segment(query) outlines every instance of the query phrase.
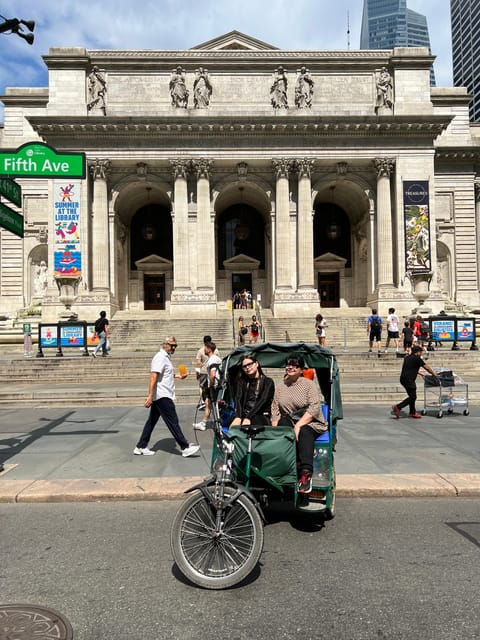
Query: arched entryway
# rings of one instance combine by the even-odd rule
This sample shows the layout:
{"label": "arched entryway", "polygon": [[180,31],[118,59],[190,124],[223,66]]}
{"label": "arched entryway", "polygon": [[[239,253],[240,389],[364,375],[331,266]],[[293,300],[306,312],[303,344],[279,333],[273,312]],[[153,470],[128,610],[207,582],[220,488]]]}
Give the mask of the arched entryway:
{"label": "arched entryway", "polygon": [[133,216],[130,231],[130,269],[143,275],[143,301],[145,310],[162,310],[166,308],[168,273],[171,269],[173,258],[173,247],[172,220],[168,208],[157,204],[149,204],[139,209]]}
{"label": "arched entryway", "polygon": [[229,283],[225,285],[230,287],[229,298],[244,290],[249,291],[254,300],[259,292],[255,290],[257,284],[258,270],[265,270],[265,233],[263,219],[256,209],[248,205],[236,204],[228,208],[219,215],[217,225],[217,269],[224,272]]}
{"label": "arched entryway", "polygon": [[264,186],[255,179],[250,177],[244,181],[226,181],[220,185],[215,197],[216,223],[215,235],[216,243],[217,292],[219,301],[231,300],[235,293],[245,289],[251,292],[253,301],[261,301],[262,306],[269,306],[272,286],[271,279],[271,237],[270,220],[268,214],[271,210],[271,203],[268,199]]}
{"label": "arched entryway", "polygon": [[341,285],[344,281],[347,270],[351,272],[351,231],[349,218],[343,209],[332,202],[328,203],[322,202],[315,207],[314,226],[314,250],[316,273],[316,284],[319,294],[321,307],[340,307]]}
{"label": "arched entryway", "polygon": [[360,186],[353,175],[353,180],[330,178],[315,186],[313,233],[314,237],[314,262],[315,284],[318,289],[321,307],[365,306],[368,298],[370,278],[368,259],[369,217],[370,204],[366,192],[367,185]]}

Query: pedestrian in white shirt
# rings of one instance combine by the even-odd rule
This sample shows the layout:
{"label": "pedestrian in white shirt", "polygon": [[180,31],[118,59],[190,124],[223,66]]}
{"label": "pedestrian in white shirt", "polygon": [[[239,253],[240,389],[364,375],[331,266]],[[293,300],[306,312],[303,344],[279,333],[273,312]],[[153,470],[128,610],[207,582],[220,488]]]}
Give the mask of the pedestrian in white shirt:
{"label": "pedestrian in white shirt", "polygon": [[178,345],[174,336],[168,336],[163,343],[162,347],[152,360],[148,395],[144,404],[145,408],[150,408],[150,412],[139,440],[133,452],[136,455],[154,455],[155,451],[148,448],[152,432],[159,418],[162,417],[168,428],[181,450],[183,457],[188,457],[198,452],[200,446],[188,442],[185,437],[180,426],[174,402],[175,398],[175,378],[182,379],[187,377],[187,373],[182,375],[174,373],[171,357]]}

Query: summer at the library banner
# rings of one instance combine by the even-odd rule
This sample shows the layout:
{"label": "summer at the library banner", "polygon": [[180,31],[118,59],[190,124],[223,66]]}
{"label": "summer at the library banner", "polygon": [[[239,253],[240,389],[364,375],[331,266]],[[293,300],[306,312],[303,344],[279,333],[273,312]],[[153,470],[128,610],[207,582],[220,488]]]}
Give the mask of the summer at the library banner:
{"label": "summer at the library banner", "polygon": [[54,245],[54,276],[77,277],[81,276],[82,267],[80,241],[80,182],[55,180],[54,185],[54,224],[55,228]]}

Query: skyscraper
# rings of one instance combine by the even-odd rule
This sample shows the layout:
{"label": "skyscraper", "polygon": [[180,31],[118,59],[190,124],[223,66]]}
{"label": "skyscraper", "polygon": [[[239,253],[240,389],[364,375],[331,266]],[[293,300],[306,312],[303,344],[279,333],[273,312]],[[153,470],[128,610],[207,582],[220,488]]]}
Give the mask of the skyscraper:
{"label": "skyscraper", "polygon": [[[360,45],[360,49],[390,49],[395,47],[421,46],[430,48],[430,42],[426,17],[425,16],[407,8],[407,0],[364,0]],[[435,86],[435,77],[432,67],[431,76],[431,84]]]}
{"label": "skyscraper", "polygon": [[470,119],[475,122],[480,122],[480,3],[476,0],[451,0],[452,49],[453,65],[453,81],[455,86],[466,86],[473,99],[470,106]]}

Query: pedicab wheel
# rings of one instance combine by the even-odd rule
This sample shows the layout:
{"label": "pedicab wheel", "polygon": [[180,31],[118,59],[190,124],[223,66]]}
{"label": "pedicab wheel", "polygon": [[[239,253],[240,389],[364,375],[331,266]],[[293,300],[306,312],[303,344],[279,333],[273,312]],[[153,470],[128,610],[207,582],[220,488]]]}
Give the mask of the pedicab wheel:
{"label": "pedicab wheel", "polygon": [[427,412],[424,408],[421,412],[422,417],[423,416],[427,415]]}
{"label": "pedicab wheel", "polygon": [[439,411],[437,414],[437,418],[441,419],[443,416],[443,411]]}
{"label": "pedicab wheel", "polygon": [[181,506],[174,519],[171,530],[171,548],[176,564],[184,576],[194,584],[207,589],[224,589],[239,583],[249,575],[255,567],[262,553],[264,536],[262,519],[253,503],[242,494],[225,512],[222,533],[215,537],[216,509],[202,493],[198,492],[191,495]]}
{"label": "pedicab wheel", "polygon": [[469,415],[469,410],[467,409],[466,408],[463,412],[464,415],[467,416]]}
{"label": "pedicab wheel", "polygon": [[452,414],[453,413],[453,409],[451,408],[450,407],[447,411],[448,414]]}
{"label": "pedicab wheel", "polygon": [[326,520],[330,520],[334,518],[336,513],[336,473],[335,466],[333,463],[331,487],[329,491],[330,495],[330,506],[324,511],[324,516]]}

